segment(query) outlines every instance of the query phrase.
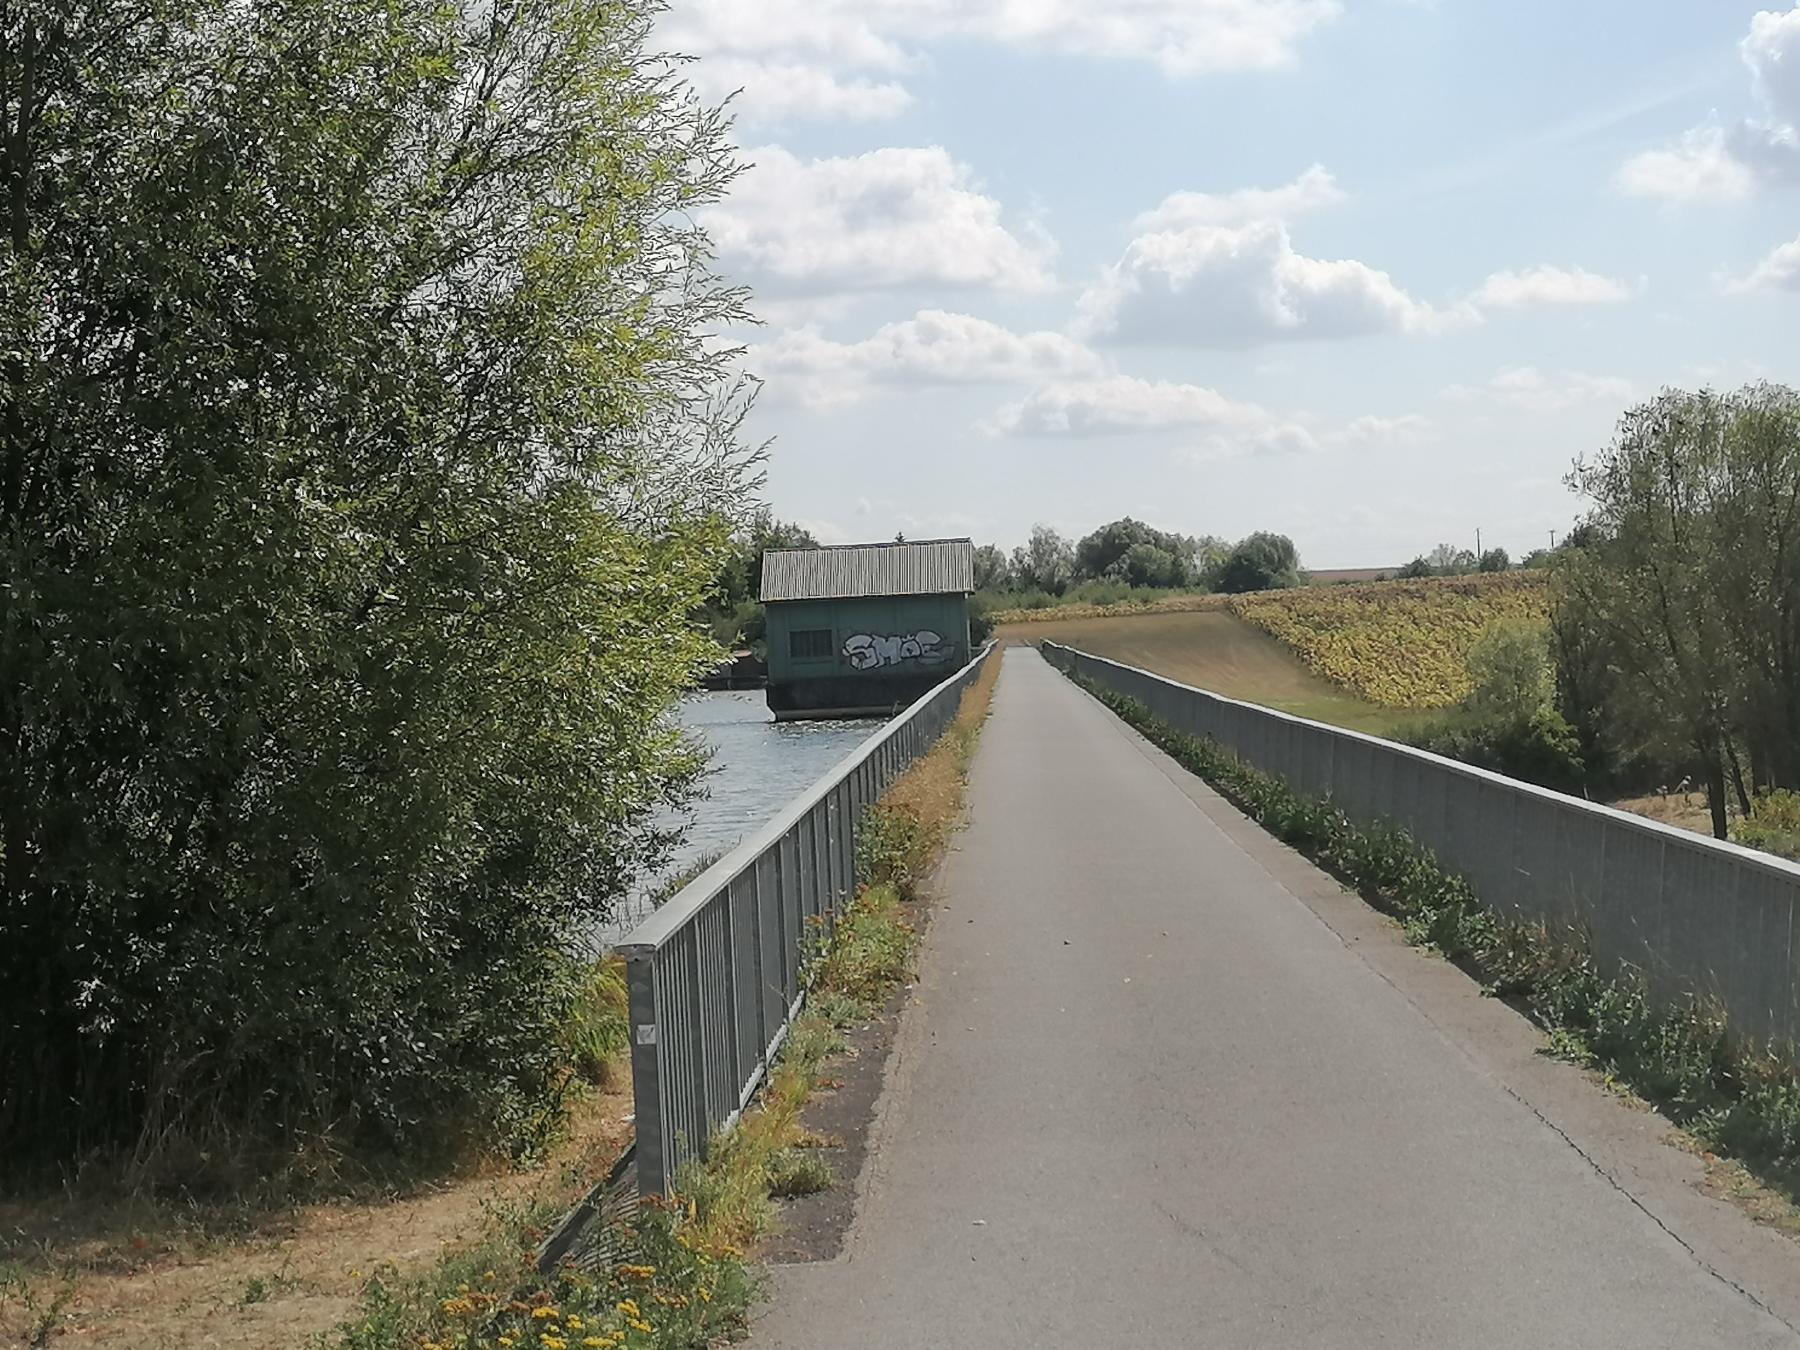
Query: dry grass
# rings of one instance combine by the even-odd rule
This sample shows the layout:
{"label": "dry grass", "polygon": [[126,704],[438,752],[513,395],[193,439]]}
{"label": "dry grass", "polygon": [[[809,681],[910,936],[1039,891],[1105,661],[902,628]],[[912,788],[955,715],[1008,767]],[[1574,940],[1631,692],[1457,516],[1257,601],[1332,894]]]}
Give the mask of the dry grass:
{"label": "dry grass", "polygon": [[1614,807],[1678,828],[1711,837],[1712,819],[1704,792],[1674,792],[1623,799],[1611,803]]}
{"label": "dry grass", "polygon": [[935,748],[892,784],[883,798],[884,804],[904,809],[936,831],[938,845],[961,819],[968,765],[987,715],[1005,654],[1000,650],[964,694],[956,718]]}
{"label": "dry grass", "polygon": [[261,1345],[303,1345],[357,1310],[367,1277],[379,1267],[421,1270],[486,1226],[491,1208],[540,1198],[573,1201],[581,1179],[605,1171],[630,1137],[631,1087],[624,1081],[582,1098],[572,1113],[568,1138],[543,1165],[520,1171],[491,1163],[447,1184],[383,1200],[312,1205],[274,1215],[178,1207],[139,1198],[103,1204],[69,1197],[0,1204],[0,1345],[44,1344],[66,1335],[87,1346],[140,1350],[185,1350],[247,1341]]}

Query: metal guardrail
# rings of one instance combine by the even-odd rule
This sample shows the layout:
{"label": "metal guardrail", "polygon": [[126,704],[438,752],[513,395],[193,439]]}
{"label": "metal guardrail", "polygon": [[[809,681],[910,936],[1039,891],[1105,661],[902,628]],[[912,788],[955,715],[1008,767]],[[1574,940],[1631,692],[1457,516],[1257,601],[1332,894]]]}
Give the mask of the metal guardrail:
{"label": "metal guardrail", "polygon": [[1394,822],[1470,882],[1485,904],[1511,918],[1584,933],[1596,960],[1641,970],[1652,996],[1665,1003],[1692,996],[1718,1000],[1737,1034],[1791,1049],[1800,1042],[1800,867],[1782,859],[1532,785],[1427,752],[1220,696],[1046,640],[1041,649],[1049,663],[1137,700],[1178,730],[1216,742],[1301,792],[1331,799],[1353,822]]}
{"label": "metal guardrail", "polygon": [[808,951],[829,936],[838,910],[854,891],[857,834],[864,811],[936,741],[957,714],[962,696],[996,650],[991,643],[964,668],[930,691],[827,773],[768,824],[713,865],[624,937],[615,950],[626,960],[632,1034],[637,1179],[641,1195],[666,1194],[677,1167],[689,1157],[703,1155],[712,1134],[733,1125],[767,1074],[804,999],[803,968]]}

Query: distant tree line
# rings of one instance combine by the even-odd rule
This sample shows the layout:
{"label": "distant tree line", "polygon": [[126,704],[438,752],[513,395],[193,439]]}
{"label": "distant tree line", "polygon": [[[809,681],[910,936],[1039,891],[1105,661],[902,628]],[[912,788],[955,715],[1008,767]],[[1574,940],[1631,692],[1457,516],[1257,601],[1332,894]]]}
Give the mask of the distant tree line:
{"label": "distant tree line", "polygon": [[[1186,536],[1124,517],[1072,542],[1048,525],[1034,525],[1027,542],[1008,553],[996,544],[981,544],[974,549],[973,633],[981,641],[993,630],[987,614],[1011,607],[1043,607],[1068,600],[1117,601],[1138,592],[1193,590],[1237,593],[1297,586],[1303,582],[1297,549],[1287,536],[1259,531],[1233,544],[1212,536]],[[760,588],[763,553],[771,549],[818,547],[818,541],[803,526],[779,520],[765,506],[733,532],[714,585],[692,617],[722,645],[762,651],[765,624]]]}
{"label": "distant tree line", "polygon": [[1102,526],[1073,543],[1048,525],[1033,526],[1028,542],[1006,555],[994,544],[977,548],[976,590],[993,594],[1034,594],[1046,598],[1061,597],[1083,586],[1106,585],[1144,590],[1196,589],[1237,592],[1297,586],[1302,581],[1297,550],[1288,537],[1259,531],[1232,545],[1212,535],[1190,536],[1163,531],[1128,517]]}
{"label": "distant tree line", "polygon": [[[1485,550],[1478,556],[1474,551],[1441,542],[1429,554],[1416,557],[1397,571],[1395,577],[1408,579],[1506,572],[1514,565],[1507,550],[1498,547]],[[1538,550],[1528,556],[1519,566],[1529,568],[1543,565],[1549,557],[1548,550]]]}

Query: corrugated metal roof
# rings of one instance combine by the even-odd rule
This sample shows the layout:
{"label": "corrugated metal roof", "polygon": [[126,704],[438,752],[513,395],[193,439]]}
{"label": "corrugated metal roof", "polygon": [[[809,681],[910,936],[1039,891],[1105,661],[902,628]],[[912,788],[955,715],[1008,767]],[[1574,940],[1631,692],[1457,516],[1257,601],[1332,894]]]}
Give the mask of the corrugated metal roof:
{"label": "corrugated metal roof", "polygon": [[760,599],[774,601],[973,592],[973,544],[968,538],[912,542],[847,545],[809,549],[769,551],[764,554]]}

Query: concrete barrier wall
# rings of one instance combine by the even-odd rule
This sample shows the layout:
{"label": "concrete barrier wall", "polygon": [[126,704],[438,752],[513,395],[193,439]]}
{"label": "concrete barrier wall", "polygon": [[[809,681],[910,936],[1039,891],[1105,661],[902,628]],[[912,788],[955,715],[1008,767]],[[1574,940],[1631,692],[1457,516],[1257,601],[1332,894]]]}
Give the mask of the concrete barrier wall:
{"label": "concrete barrier wall", "polygon": [[1585,931],[1596,959],[1640,969],[1653,996],[1666,1001],[1694,994],[1719,1000],[1738,1034],[1793,1046],[1800,1041],[1800,993],[1795,976],[1795,926],[1800,904],[1800,865],[1527,784],[1405,746],[1229,699],[1047,641],[1041,649],[1051,664],[1146,704],[1161,719],[1186,733],[1213,740],[1308,795],[1328,797],[1359,825],[1387,821],[1403,827],[1450,869],[1466,877],[1486,904],[1505,917]]}

